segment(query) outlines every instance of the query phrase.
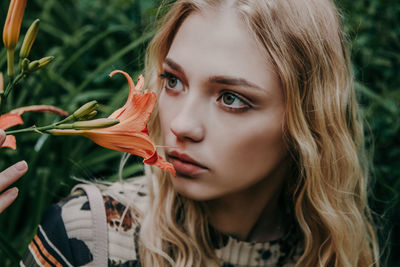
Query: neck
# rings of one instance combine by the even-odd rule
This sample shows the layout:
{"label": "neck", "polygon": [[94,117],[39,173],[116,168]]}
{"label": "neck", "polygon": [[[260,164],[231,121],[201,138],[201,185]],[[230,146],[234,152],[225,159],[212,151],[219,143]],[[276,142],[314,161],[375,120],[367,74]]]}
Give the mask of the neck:
{"label": "neck", "polygon": [[239,193],[235,193],[216,199],[205,202],[208,210],[210,224],[217,230],[234,236],[239,239],[247,241],[264,242],[277,239],[283,236],[284,230],[281,219],[284,214],[284,208],[280,196],[282,191],[283,177],[276,179],[276,175],[281,176],[285,168],[280,168],[279,174],[277,173],[271,177],[267,177],[258,183]]}

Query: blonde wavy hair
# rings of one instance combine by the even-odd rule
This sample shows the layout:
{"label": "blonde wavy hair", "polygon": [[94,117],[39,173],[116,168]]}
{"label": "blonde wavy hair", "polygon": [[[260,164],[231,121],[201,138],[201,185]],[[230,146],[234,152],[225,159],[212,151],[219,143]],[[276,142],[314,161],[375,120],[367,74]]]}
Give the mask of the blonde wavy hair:
{"label": "blonde wavy hair", "polygon": [[[379,248],[373,222],[367,199],[369,181],[365,157],[362,124],[358,112],[348,51],[338,11],[331,0],[184,0],[174,2],[160,23],[158,32],[148,47],[146,62],[146,75],[150,88],[163,88],[159,76],[163,61],[180,26],[192,12],[202,12],[210,8],[234,8],[265,53],[265,60],[272,62],[283,86],[286,104],[285,123],[285,137],[290,146],[294,177],[289,177],[285,190],[290,195],[296,220],[303,234],[304,252],[295,266],[379,266]],[[150,189],[151,204],[148,212],[143,215],[140,236],[139,256],[142,266],[211,266],[211,262],[218,263],[211,243],[206,213],[201,203],[183,197],[175,192],[170,175],[154,169]],[[158,144],[162,143],[157,109],[149,124],[151,134]]]}

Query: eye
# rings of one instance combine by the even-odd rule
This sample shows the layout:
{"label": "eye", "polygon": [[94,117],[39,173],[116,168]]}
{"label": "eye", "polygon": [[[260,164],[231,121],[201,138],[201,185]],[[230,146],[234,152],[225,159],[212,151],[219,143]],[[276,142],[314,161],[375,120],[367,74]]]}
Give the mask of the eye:
{"label": "eye", "polygon": [[183,89],[183,85],[181,81],[176,76],[171,73],[167,72],[163,72],[165,73],[160,74],[160,78],[163,79],[165,79],[164,85],[165,89],[169,90],[178,91],[182,91]]}
{"label": "eye", "polygon": [[217,100],[223,108],[227,109],[230,111],[238,112],[245,111],[251,107],[248,103],[239,96],[237,94],[230,92],[224,92]]}

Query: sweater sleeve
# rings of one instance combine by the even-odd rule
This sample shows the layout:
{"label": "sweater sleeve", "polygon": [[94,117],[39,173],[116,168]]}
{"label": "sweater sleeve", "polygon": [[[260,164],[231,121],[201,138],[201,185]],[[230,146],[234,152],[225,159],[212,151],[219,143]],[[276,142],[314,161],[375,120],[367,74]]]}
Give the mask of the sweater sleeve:
{"label": "sweater sleeve", "polygon": [[19,265],[24,266],[81,266],[89,264],[93,258],[88,244],[78,236],[69,236],[67,232],[65,221],[62,215],[63,213],[64,205],[77,200],[86,198],[83,193],[70,195],[68,198],[59,203],[52,205],[45,213],[35,235],[29,245]]}
{"label": "sweater sleeve", "polygon": [[[92,252],[94,248],[93,238],[92,221],[89,202],[87,197],[82,190],[72,194],[68,197],[60,202],[51,206],[45,213],[34,237],[30,243],[19,266],[27,266],[31,267],[40,266],[93,266],[93,259]],[[139,217],[139,207],[132,207],[132,203],[142,206],[146,202],[147,194],[143,192],[143,186],[137,182],[127,185],[121,185],[115,184],[109,189],[102,192],[106,211],[108,238],[109,242],[108,247],[108,266],[140,266],[138,254],[138,235],[140,230]],[[126,201],[118,201],[118,195],[124,195],[129,196],[129,202],[124,205]]]}

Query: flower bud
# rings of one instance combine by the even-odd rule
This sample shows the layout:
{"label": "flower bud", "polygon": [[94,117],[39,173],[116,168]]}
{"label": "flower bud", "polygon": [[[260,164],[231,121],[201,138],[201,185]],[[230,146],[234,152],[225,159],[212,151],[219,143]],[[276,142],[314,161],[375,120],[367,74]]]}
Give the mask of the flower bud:
{"label": "flower bud", "polygon": [[75,122],[73,124],[73,129],[80,130],[90,129],[101,128],[105,128],[110,127],[119,123],[119,121],[118,119],[106,118],[102,118],[98,119],[85,121],[81,121]]}
{"label": "flower bud", "polygon": [[38,19],[36,19],[31,25],[27,31],[20,50],[20,60],[24,59],[24,58],[28,57],[29,54],[33,44],[35,40],[38,33],[39,28],[39,24],[40,20]]}
{"label": "flower bud", "polygon": [[89,120],[96,116],[98,112],[95,110],[91,112],[85,116],[79,118],[78,120],[82,121],[83,120]]}
{"label": "flower bud", "polygon": [[26,72],[28,71],[28,67],[30,62],[27,58],[25,58],[21,61],[20,66],[22,72]]}
{"label": "flower bud", "polygon": [[53,56],[49,56],[47,57],[42,58],[39,60],[37,60],[30,62],[26,71],[28,73],[36,71],[48,65],[54,58]]}
{"label": "flower bud", "polygon": [[41,58],[39,61],[40,65],[39,63],[39,69],[40,69],[46,66],[55,59],[54,58],[53,56],[49,56],[47,57]]}
{"label": "flower bud", "polygon": [[75,111],[72,115],[76,120],[79,120],[81,118],[86,116],[97,109],[98,107],[97,101],[93,100],[85,104]]}
{"label": "flower bud", "polygon": [[21,24],[27,0],[11,0],[8,11],[3,31],[3,41],[5,46],[7,50],[14,50],[17,44],[19,37]]}
{"label": "flower bud", "polygon": [[27,0],[11,0],[3,30],[3,42],[5,47],[7,51],[7,71],[8,77],[12,78],[14,75],[14,50],[18,42],[20,31],[21,24]]}
{"label": "flower bud", "polygon": [[[54,129],[73,129],[73,124],[71,123],[65,123],[58,125],[54,126]],[[49,129],[48,131],[50,131]]]}
{"label": "flower bud", "polygon": [[61,124],[54,127],[56,129],[66,129],[83,130],[87,130],[101,128],[106,128],[115,125],[119,123],[119,119],[105,118],[101,118],[99,119],[84,121],[79,121],[72,123]]}
{"label": "flower bud", "polygon": [[26,72],[31,73],[29,72],[33,72],[39,69],[39,64],[40,66],[39,60],[35,60],[35,61],[30,62],[26,68],[25,67]]}

